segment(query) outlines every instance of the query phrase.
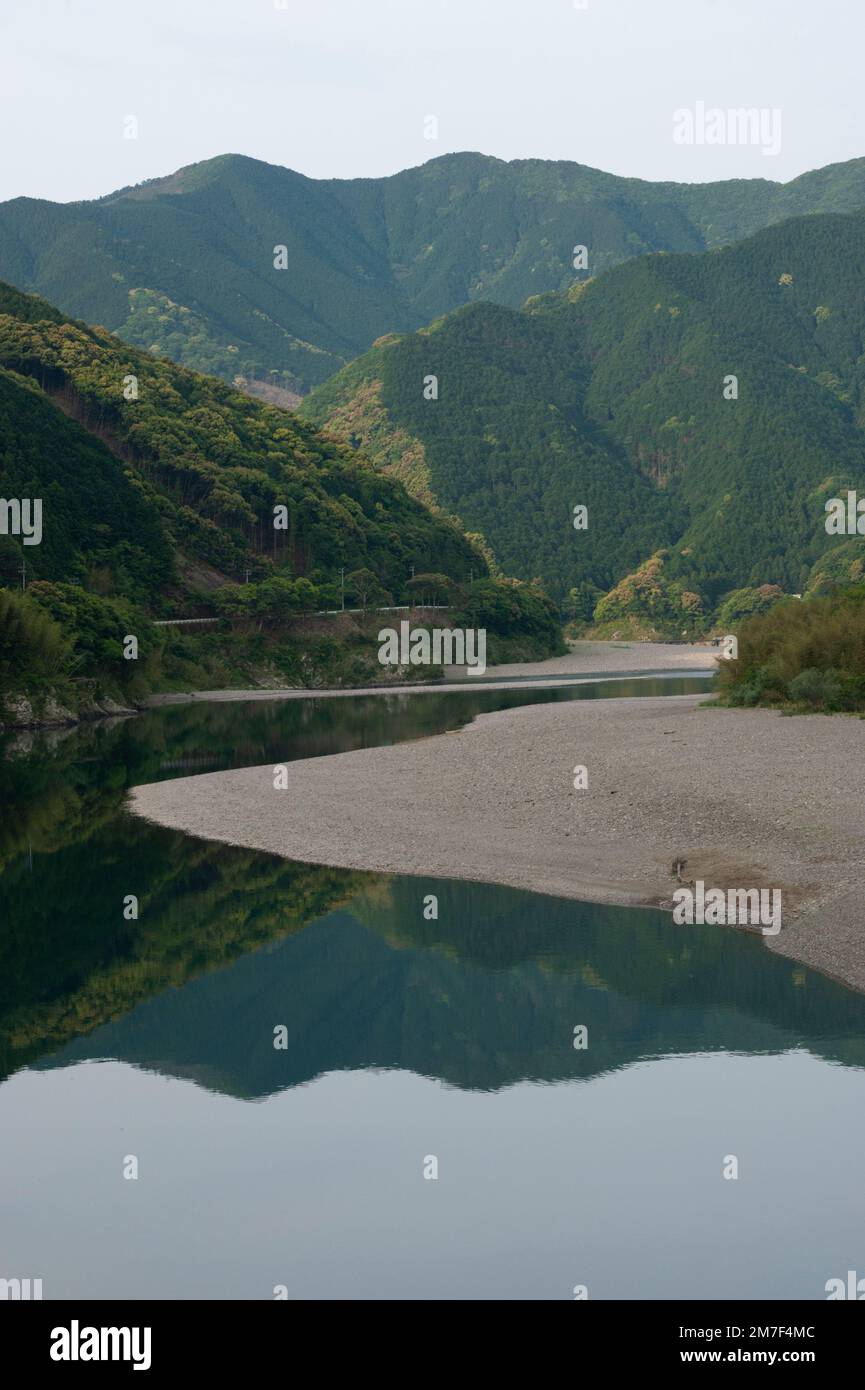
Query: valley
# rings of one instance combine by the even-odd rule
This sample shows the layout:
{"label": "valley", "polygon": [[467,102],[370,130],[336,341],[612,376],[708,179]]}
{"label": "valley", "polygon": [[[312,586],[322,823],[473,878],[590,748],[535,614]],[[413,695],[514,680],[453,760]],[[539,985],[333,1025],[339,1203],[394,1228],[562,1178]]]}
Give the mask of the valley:
{"label": "valley", "polygon": [[[52,1347],[93,1358],[209,1380],[283,1371],[285,1338],[262,1304],[580,1301],[580,1328],[623,1374],[696,1358],[805,1360],[801,1348],[762,1348],[807,1325],[824,1380],[855,1335],[813,1305],[859,1294],[865,1145],[865,755],[865,190],[857,13],[788,0],[781,23],[754,5],[555,4],[290,3],[48,7],[9,0],[2,17],[0,232],[0,1302],[45,1302]],[[48,1336],[9,1310],[15,1364],[44,1364]]]}

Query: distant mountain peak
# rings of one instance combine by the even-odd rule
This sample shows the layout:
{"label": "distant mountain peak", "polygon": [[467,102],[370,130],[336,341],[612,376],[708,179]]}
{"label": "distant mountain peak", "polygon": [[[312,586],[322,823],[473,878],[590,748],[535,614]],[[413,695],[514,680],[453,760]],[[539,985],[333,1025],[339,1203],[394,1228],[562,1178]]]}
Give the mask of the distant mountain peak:
{"label": "distant mountain peak", "polygon": [[[575,162],[500,158],[471,150],[445,153],[385,178],[319,179],[239,153],[223,153],[92,201],[64,204],[22,199],[0,204],[0,277],[39,294],[77,319],[104,324],[127,341],[205,372],[267,383],[276,389],[304,395],[385,334],[412,332],[465,303],[486,300],[514,308],[648,252],[692,253],[723,247],[797,214],[847,212],[865,206],[865,158],[830,166],[782,184],[757,179],[701,184],[658,183],[613,175]],[[586,247],[588,261],[574,269],[577,246]]]}

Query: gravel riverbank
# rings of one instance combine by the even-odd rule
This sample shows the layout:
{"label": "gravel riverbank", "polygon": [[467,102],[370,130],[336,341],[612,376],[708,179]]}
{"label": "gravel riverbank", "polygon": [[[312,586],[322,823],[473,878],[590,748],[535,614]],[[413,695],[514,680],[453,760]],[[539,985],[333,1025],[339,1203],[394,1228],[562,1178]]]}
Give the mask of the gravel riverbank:
{"label": "gravel riverbank", "polygon": [[427,682],[395,683],[358,688],[247,688],[156,694],[144,701],[146,707],[195,702],[227,702],[316,698],[348,698],[361,694],[442,693],[468,685],[496,689],[516,688],[530,681],[533,685],[552,688],[580,680],[596,679],[605,675],[647,675],[679,672],[685,674],[713,670],[719,651],[708,644],[578,642],[572,643],[566,655],[538,662],[507,664],[488,667],[483,676],[467,676],[465,668],[446,667],[444,680]]}
{"label": "gravel riverbank", "polygon": [[[783,931],[764,940],[772,948],[865,990],[865,928],[858,898],[865,858],[861,809],[865,795],[865,722],[844,716],[783,717],[773,711],[721,709],[696,696],[580,701],[486,713],[461,731],[408,743],[289,763],[286,790],[275,790],[272,765],[199,776],[134,789],[131,809],[150,820],[208,839],[274,852],[290,858],[351,868],[496,882],[561,896],[624,904],[669,905],[677,883],[672,865],[684,860],[683,877],[723,888],[780,887],[783,901]],[[578,791],[573,786],[575,766],[586,766],[589,786]]]}

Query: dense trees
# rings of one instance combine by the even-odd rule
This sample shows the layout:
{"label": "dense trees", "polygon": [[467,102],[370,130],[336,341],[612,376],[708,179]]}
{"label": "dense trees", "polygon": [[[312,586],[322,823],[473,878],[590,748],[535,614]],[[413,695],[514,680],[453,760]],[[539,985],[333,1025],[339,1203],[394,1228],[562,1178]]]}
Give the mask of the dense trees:
{"label": "dense trees", "polygon": [[862,585],[803,599],[788,598],[765,613],[748,619],[739,630],[737,658],[720,663],[719,680],[722,698],[732,705],[787,704],[819,710],[865,710],[865,589]]}
{"label": "dense trees", "polygon": [[[482,532],[503,572],[528,580],[539,574],[550,591],[561,595],[585,578],[605,590],[627,569],[673,536],[667,501],[631,464],[624,450],[606,437],[587,419],[583,401],[588,374],[570,323],[558,318],[549,320],[486,304],[459,310],[428,334],[417,334],[371,351],[306,400],[300,414],[345,438],[354,433],[375,462],[404,477],[403,457],[422,461],[410,483],[473,532]],[[422,386],[426,376],[437,377],[439,399],[425,399]],[[574,530],[574,506],[588,507],[588,529]],[[381,429],[382,413],[390,430]]]}
{"label": "dense trees", "polygon": [[[630,257],[651,251],[690,252],[725,244],[783,217],[818,211],[844,211],[865,204],[865,163],[857,159],[803,176],[784,186],[760,179],[687,186],[622,178],[566,161],[503,160],[467,153],[447,155],[389,178],[319,181],[239,155],[218,157],[92,202],[61,204],[22,198],[0,205],[0,276],[46,295],[68,313],[105,325],[130,343],[229,380],[248,373],[283,386],[309,390],[386,333],[411,330],[471,300],[485,299],[517,308],[529,295],[568,287],[574,278],[573,244],[586,244],[589,274],[595,275]],[[275,269],[274,247],[285,246],[284,269]]]}
{"label": "dense trees", "polygon": [[[113,450],[113,461],[99,442],[90,440],[87,487],[72,487],[66,471],[62,526],[56,505],[47,509],[45,554],[61,551],[46,577],[69,577],[75,536],[92,546],[94,563],[121,561],[139,590],[147,570],[153,588],[164,584],[171,561],[167,539],[233,578],[242,578],[249,567],[262,579],[269,572],[311,575],[314,570],[369,567],[388,589],[402,585],[414,567],[426,570],[434,558],[457,577],[485,570],[485,561],[454,525],[432,515],[394,480],[378,474],[352,450],[324,441],[311,427],[281,409],[249,399],[215,379],[202,377],[121,345],[107,333],[69,322],[36,321],[8,312],[0,317],[0,364],[37,382]],[[19,389],[13,403],[17,416],[38,414],[42,439],[31,425],[18,431],[10,417],[6,436],[31,459],[63,460],[66,443],[55,413],[37,391],[28,402]],[[26,486],[26,469],[17,457],[3,463],[10,485]],[[51,479],[43,462],[38,468],[38,485],[44,489]],[[100,526],[110,526],[103,547],[93,546]],[[108,498],[106,488],[125,489],[125,497]],[[118,543],[128,538],[128,548],[118,555]],[[78,430],[80,453],[88,437]],[[146,540],[135,551],[133,534]]]}
{"label": "dense trees", "polygon": [[454,588],[448,576],[438,573],[428,573],[413,576],[406,585],[406,590],[413,600],[418,601],[422,604],[430,603],[434,605],[446,603],[453,594]]}
{"label": "dense trees", "polygon": [[456,627],[485,628],[488,634],[488,659],[493,662],[508,660],[534,659],[560,653],[565,650],[556,608],[545,592],[535,586],[517,581],[488,578],[477,580],[451,595],[450,624]]}
{"label": "dense trees", "polygon": [[13,591],[0,589],[0,694],[25,688],[36,694],[47,689],[55,682],[63,678],[68,670],[71,652],[62,630],[31,598]]}
{"label": "dense trees", "polygon": [[694,635],[703,629],[706,617],[700,595],[689,589],[680,581],[670,578],[665,569],[668,552],[661,550],[654,555],[633,574],[627,576],[596,604],[594,618],[601,635],[607,635],[606,626],[621,628],[624,624],[635,636]]}
{"label": "dense trees", "polygon": [[[409,601],[411,574],[439,572],[458,585],[488,572],[483,550],[449,520],[412,499],[398,480],[379,473],[353,449],[323,438],[313,427],[278,407],[254,401],[227,386],[125,346],[105,331],[68,320],[38,299],[0,284],[0,497],[41,499],[43,524],[41,544],[28,546],[19,535],[0,536],[0,587],[29,585],[27,608],[8,612],[32,634],[34,649],[20,668],[21,687],[28,689],[40,678],[39,644],[46,645],[48,629],[34,621],[39,609],[55,623],[66,641],[58,675],[66,682],[87,681],[132,698],[166,679],[196,678],[190,644],[153,626],[154,618],[214,613],[249,630],[276,630],[295,615],[337,605],[345,572],[348,595],[361,606]],[[276,670],[298,669],[298,654],[281,648]],[[133,662],[121,651],[124,635],[135,635],[141,650]],[[230,656],[236,672],[242,656],[234,642]],[[326,654],[329,671],[339,651]],[[262,659],[275,657],[258,644]]]}
{"label": "dense trees", "polygon": [[[160,588],[170,581],[174,569],[171,548],[155,499],[110,453],[104,444],[57,410],[31,380],[0,367],[0,494],[3,498],[41,498],[43,522],[41,543],[27,546],[14,536],[0,537],[0,583],[19,583],[22,562],[31,578],[64,579],[85,583],[100,576],[116,592],[153,600]],[[0,335],[3,325],[15,321],[0,317]]]}
{"label": "dense trees", "polygon": [[[598,621],[628,620],[672,633],[728,622],[742,589],[803,593],[808,585],[858,577],[864,544],[826,535],[825,502],[850,487],[865,497],[865,270],[861,256],[865,212],[790,220],[725,250],[690,256],[656,255],[631,260],[582,286],[579,294],[549,295],[533,300],[522,313],[484,303],[462,308],[423,332],[386,341],[353,363],[303,401],[302,414],[347,439],[350,433],[382,468],[411,475],[411,486],[485,537],[505,571],[527,579],[538,573],[565,609],[585,621],[592,591],[609,592]],[[665,558],[647,587],[643,567],[661,550]],[[425,398],[423,381],[434,374],[438,398]],[[577,505],[587,508],[584,527],[574,528]]]}

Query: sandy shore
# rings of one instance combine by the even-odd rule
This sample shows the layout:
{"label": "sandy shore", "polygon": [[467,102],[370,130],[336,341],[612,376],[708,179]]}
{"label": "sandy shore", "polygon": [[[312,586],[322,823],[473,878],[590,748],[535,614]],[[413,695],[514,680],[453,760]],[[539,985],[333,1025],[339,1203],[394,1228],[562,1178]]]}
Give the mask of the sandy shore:
{"label": "sandy shore", "polygon": [[[289,763],[286,790],[274,790],[272,765],[135,788],[131,805],[139,815],[198,836],[328,865],[501,883],[555,895],[622,904],[669,904],[676,883],[671,866],[676,859],[686,860],[685,877],[721,887],[777,887],[783,891],[783,928],[779,936],[763,938],[770,947],[865,990],[865,921],[859,904],[865,848],[861,809],[865,800],[865,722],[845,716],[785,718],[771,711],[734,711],[704,705],[702,696],[685,696],[540,705],[482,715],[462,731],[420,741]],[[588,789],[574,790],[572,772],[578,763],[588,769]]]}
{"label": "sandy shore", "polygon": [[615,674],[666,671],[690,672],[714,669],[720,650],[708,644],[684,644],[640,642],[578,641],[570,644],[568,652],[563,656],[534,663],[504,664],[489,668],[487,675],[502,680],[525,677],[584,676],[590,672]]}
{"label": "sandy shore", "polygon": [[529,682],[540,688],[550,688],[609,675],[633,675],[637,676],[678,672],[685,674],[713,670],[719,652],[709,644],[621,643],[581,641],[572,644],[566,655],[540,662],[490,666],[483,676],[468,676],[464,667],[446,667],[444,681],[373,686],[359,689],[257,688],[218,690],[153,695],[143,703],[147,707],[196,702],[233,702],[251,700],[277,700],[315,698],[348,698],[360,693],[374,695],[429,692],[440,693],[475,685],[490,689],[511,689]]}

